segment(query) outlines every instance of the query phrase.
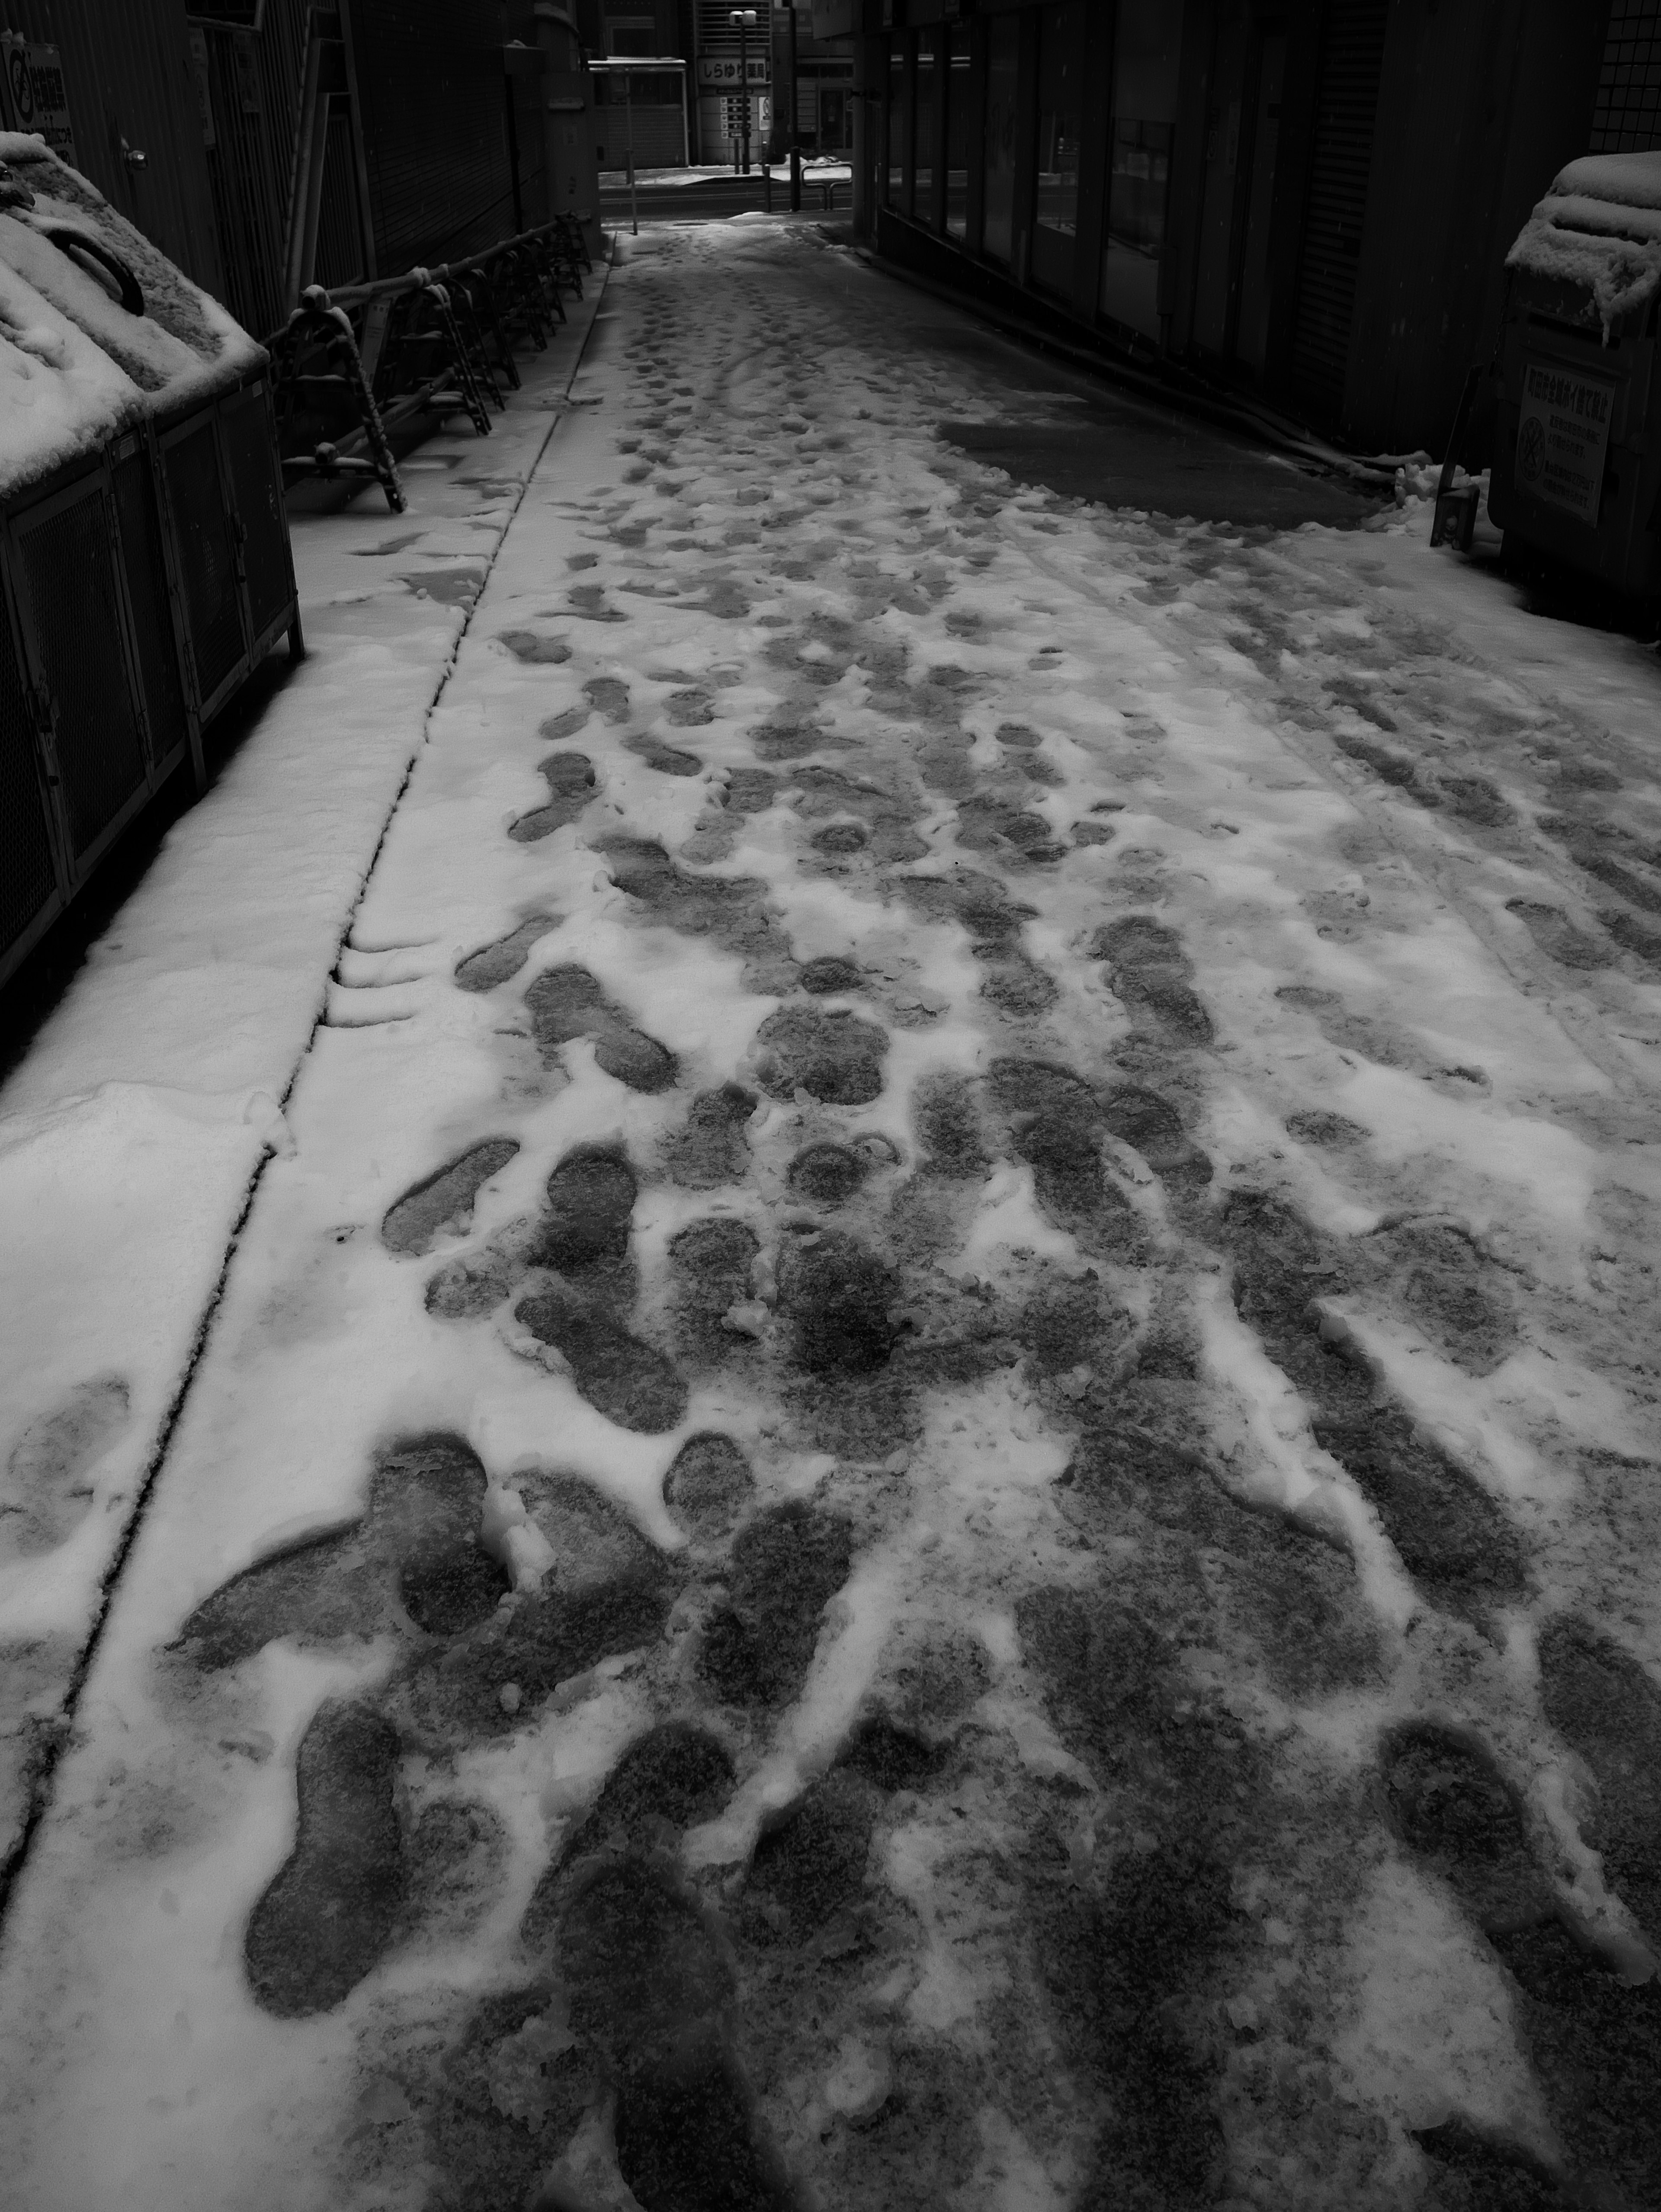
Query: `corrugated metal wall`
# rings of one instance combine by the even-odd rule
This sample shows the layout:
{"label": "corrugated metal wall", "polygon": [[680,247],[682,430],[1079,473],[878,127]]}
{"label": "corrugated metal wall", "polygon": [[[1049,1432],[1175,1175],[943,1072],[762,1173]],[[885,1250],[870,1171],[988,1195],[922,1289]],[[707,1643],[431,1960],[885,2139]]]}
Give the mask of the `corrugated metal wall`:
{"label": "corrugated metal wall", "polygon": [[[223,298],[225,284],[183,0],[0,0],[0,24],[60,50],[79,166],[112,203],[202,287]],[[146,156],[142,168],[122,159],[122,140]]]}
{"label": "corrugated metal wall", "polygon": [[508,234],[514,219],[500,29],[494,7],[454,0],[351,0],[346,13],[362,121],[377,260],[381,276],[466,253]]}
{"label": "corrugated metal wall", "polygon": [[[502,52],[507,17],[529,44],[535,31],[529,7],[492,0],[342,0],[338,13],[316,0],[265,0],[258,33],[187,17],[186,0],[0,0],[0,26],[59,49],[80,166],[107,198],[259,337],[281,326],[287,241],[296,214],[298,151],[308,38],[347,34],[354,55],[370,217],[380,274],[464,254],[508,234],[515,221]],[[356,151],[344,94],[331,107],[317,275],[338,283],[361,273],[362,251],[356,237]],[[524,220],[540,220],[542,135],[538,84],[529,75],[516,87]],[[123,143],[144,154],[143,165],[123,159]]]}
{"label": "corrugated metal wall", "polygon": [[1292,348],[1291,380],[1294,396],[1322,419],[1335,422],[1342,408],[1390,0],[1329,0],[1323,32],[1314,131],[1299,259],[1297,304]]}

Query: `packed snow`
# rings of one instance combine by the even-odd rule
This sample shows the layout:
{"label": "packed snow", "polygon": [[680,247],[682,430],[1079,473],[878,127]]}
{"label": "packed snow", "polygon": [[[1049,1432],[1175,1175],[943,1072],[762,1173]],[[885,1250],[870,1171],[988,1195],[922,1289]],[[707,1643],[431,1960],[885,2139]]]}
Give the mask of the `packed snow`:
{"label": "packed snow", "polygon": [[[1017,410],[975,344],[933,349],[944,313],[800,225],[745,222],[623,243],[589,357],[496,556],[347,932],[119,1588],[10,1917],[0,1970],[1,2143],[21,2203],[212,2212],[524,2204],[651,2212],[675,2204],[1439,2206],[1652,2199],[1661,1898],[1655,1379],[1661,875],[1652,653],[1531,614],[1492,568],[1429,549],[1427,501],[1354,530],[1247,531],[1092,507],[1010,481],[938,436],[937,423]],[[100,1324],[30,1413],[12,1468],[102,1468],[140,1409],[143,1347],[108,1349]],[[154,1212],[113,1218],[86,1192],[116,1271],[141,1268]],[[195,930],[242,927],[225,890],[161,886]],[[1019,413],[1066,419],[1086,386],[1037,367]],[[361,722],[327,732],[344,774],[380,742]],[[262,784],[303,856],[321,826]]]}
{"label": "packed snow", "polygon": [[[79,173],[68,167],[35,136],[0,131],[0,161],[9,174],[0,216],[0,497],[74,459],[88,456],[160,405],[175,408],[234,385],[264,359],[262,349],[210,297],[192,284]],[[143,295],[143,313],[134,313],[113,295],[111,278],[84,264],[70,249],[78,238],[113,252],[130,270]]]}
{"label": "packed snow", "polygon": [[[232,1237],[263,1161],[290,1145],[281,1108],[325,1005],[338,945],[490,561],[550,432],[600,295],[592,290],[543,358],[525,363],[526,388],[484,445],[469,432],[433,439],[405,466],[409,514],[389,516],[374,490],[342,514],[297,512],[290,520],[309,653],[264,708],[256,740],[230,752],[210,735],[213,787],[171,830],[150,869],[0,1095],[0,1214],[7,1226],[0,1284],[0,1858],[15,1847],[85,1643],[196,1351]],[[74,1410],[106,1376],[124,1415],[87,1428]],[[43,1502],[43,1451],[57,1468]]]}
{"label": "packed snow", "polygon": [[1568,164],[1533,211],[1507,257],[1507,266],[1582,289],[1590,295],[1586,319],[1601,320],[1606,341],[1616,321],[1637,317],[1661,289],[1661,153],[1584,156]]}

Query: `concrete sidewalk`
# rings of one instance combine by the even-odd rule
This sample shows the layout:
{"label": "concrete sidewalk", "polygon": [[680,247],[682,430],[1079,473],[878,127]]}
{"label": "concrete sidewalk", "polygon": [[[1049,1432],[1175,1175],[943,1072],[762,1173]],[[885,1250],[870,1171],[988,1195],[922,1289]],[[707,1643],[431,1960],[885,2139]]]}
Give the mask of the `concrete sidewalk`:
{"label": "concrete sidewalk", "polygon": [[[570,410],[529,473],[366,878],[119,1584],[0,1953],[0,2157],[28,2212],[119,2202],[149,2212],[362,2212],[532,2203],[569,2212],[831,2204],[1000,2212],[1114,2203],[1444,2212],[1462,2201],[1646,2203],[1656,2181],[1661,1607],[1653,1431],[1661,864],[1652,657],[1528,615],[1500,578],[1429,549],[1424,510],[1277,531],[1093,504],[994,469],[945,426],[1064,442],[1074,398],[800,224],[750,221],[642,234],[615,270]],[[150,1175],[156,1211],[190,1191],[185,1149]],[[115,1374],[93,1314],[76,1375]]]}
{"label": "concrete sidewalk", "polygon": [[[0,1208],[8,1226],[0,1288],[0,1462],[13,1462],[0,1518],[12,1541],[0,1555],[0,1867],[9,1863],[51,1771],[83,1654],[203,1339],[239,1224],[264,1161],[290,1146],[282,1111],[324,1006],[342,939],[474,605],[531,475],[562,415],[605,289],[600,269],[545,353],[521,361],[522,385],[486,441],[457,430],[429,440],[403,464],[409,511],[392,516],[374,487],[341,514],[296,513],[290,524],[309,658],[289,672],[229,757],[210,744],[213,787],[178,823],[0,1092]],[[45,1482],[59,1494],[44,1509],[27,1493]]]}

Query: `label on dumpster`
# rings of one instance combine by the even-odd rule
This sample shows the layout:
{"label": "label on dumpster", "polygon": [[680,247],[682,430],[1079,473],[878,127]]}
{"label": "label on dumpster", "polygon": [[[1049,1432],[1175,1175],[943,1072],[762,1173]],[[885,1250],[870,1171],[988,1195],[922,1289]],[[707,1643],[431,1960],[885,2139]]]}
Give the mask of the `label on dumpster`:
{"label": "label on dumpster", "polygon": [[1613,383],[1577,374],[1545,362],[1530,361],[1525,365],[1514,479],[1521,489],[1591,524],[1597,521],[1615,390]]}

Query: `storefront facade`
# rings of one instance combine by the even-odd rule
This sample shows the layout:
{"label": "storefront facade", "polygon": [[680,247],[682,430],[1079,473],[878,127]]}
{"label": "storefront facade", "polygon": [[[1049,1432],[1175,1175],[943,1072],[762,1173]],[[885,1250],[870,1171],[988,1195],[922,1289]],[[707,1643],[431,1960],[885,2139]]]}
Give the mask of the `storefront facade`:
{"label": "storefront facade", "polygon": [[865,102],[859,210],[886,254],[985,298],[1089,331],[1094,342],[1142,357],[1178,360],[1378,451],[1438,446],[1451,419],[1468,367],[1494,342],[1506,249],[1559,166],[1588,149],[1618,68],[1608,58],[1618,30],[1649,1],[1571,0],[867,0],[854,32]]}

